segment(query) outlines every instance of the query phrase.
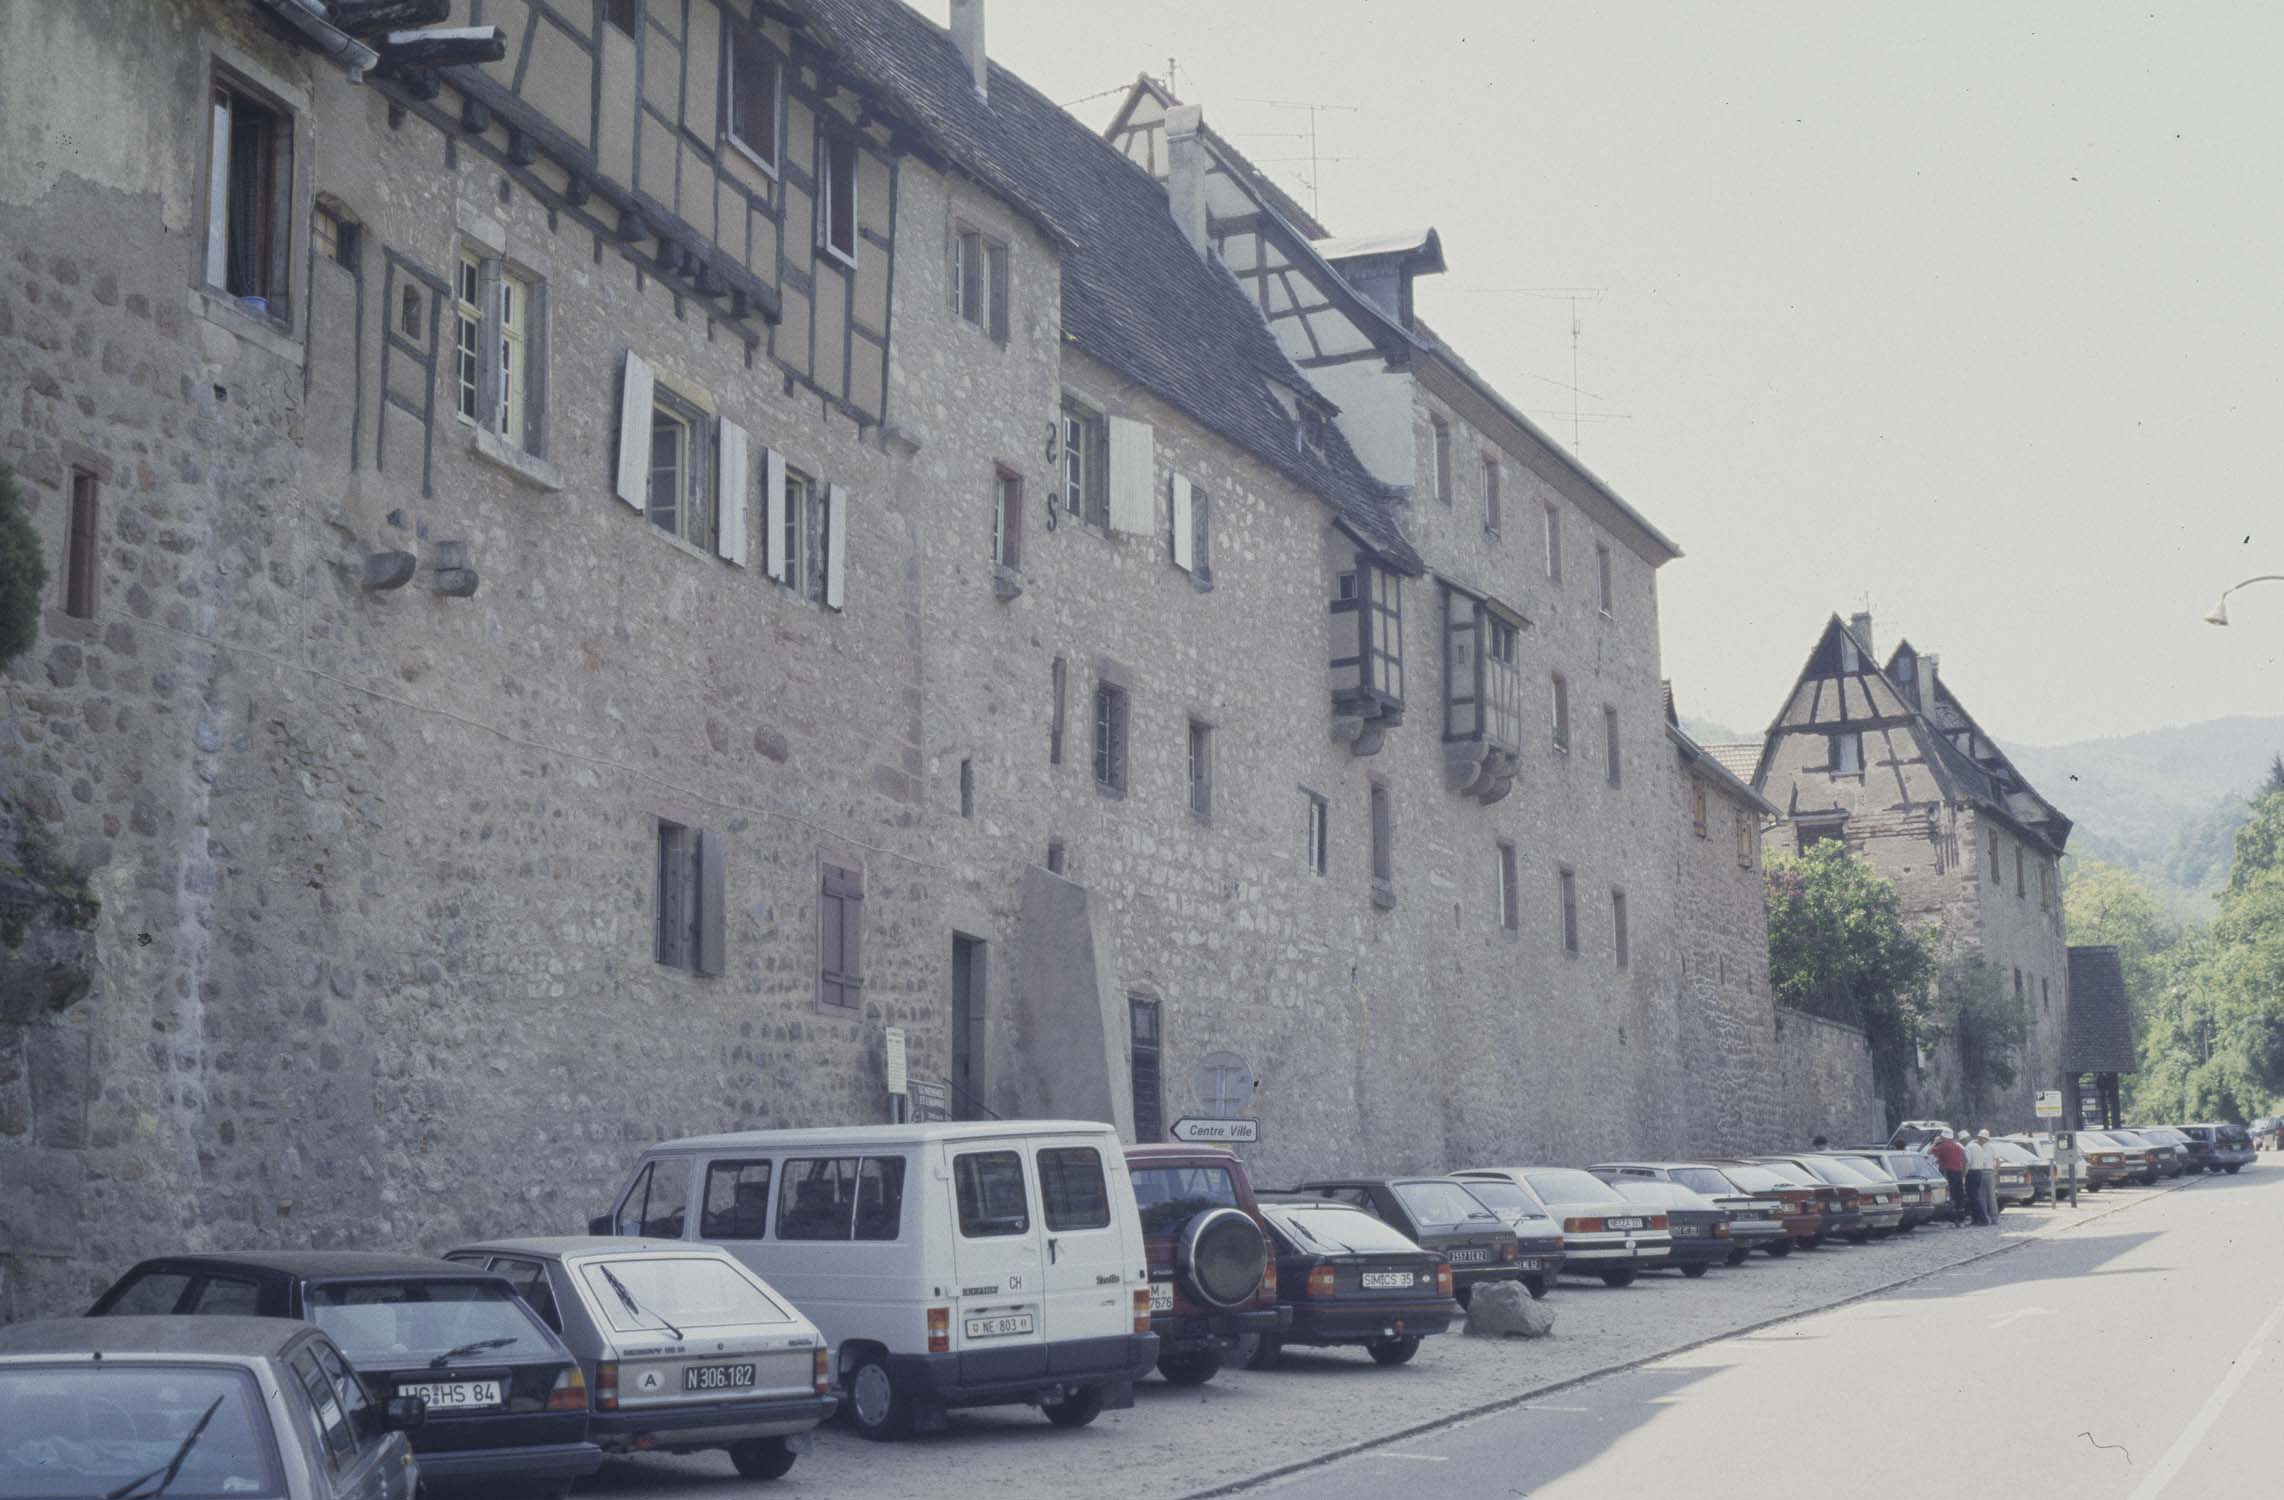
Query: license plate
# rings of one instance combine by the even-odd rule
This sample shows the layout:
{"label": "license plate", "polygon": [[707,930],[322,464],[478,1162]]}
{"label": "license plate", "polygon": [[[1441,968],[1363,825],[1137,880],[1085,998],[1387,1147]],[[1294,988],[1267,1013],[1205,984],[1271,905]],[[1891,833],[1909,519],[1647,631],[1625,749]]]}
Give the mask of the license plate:
{"label": "license plate", "polygon": [[496,1406],[502,1403],[501,1381],[496,1380],[401,1384],[395,1389],[399,1396],[421,1397],[432,1411],[465,1410]]}
{"label": "license plate", "polygon": [[1362,1273],[1361,1284],[1366,1289],[1405,1289],[1414,1286],[1414,1274],[1407,1271],[1367,1271]]}
{"label": "license plate", "polygon": [[1488,1262],[1492,1257],[1492,1251],[1486,1247],[1457,1247],[1450,1252],[1449,1259],[1453,1264]]}
{"label": "license plate", "polygon": [[971,1339],[979,1339],[1029,1334],[1035,1332],[1035,1314],[1023,1313],[967,1318],[965,1322],[966,1336]]}
{"label": "license plate", "polygon": [[756,1382],[756,1366],[751,1363],[689,1367],[685,1369],[685,1392],[705,1392],[753,1388]]}
{"label": "license plate", "polygon": [[1532,1272],[1544,1269],[1545,1262],[1538,1258],[1525,1257],[1518,1261],[1518,1268],[1525,1272]]}
{"label": "license plate", "polygon": [[1639,1218],[1611,1218],[1606,1221],[1606,1227],[1611,1230],[1633,1231],[1643,1229],[1644,1221]]}
{"label": "license plate", "polygon": [[1171,1310],[1174,1300],[1174,1291],[1171,1282],[1153,1282],[1150,1287],[1150,1307],[1153,1312],[1161,1312]]}

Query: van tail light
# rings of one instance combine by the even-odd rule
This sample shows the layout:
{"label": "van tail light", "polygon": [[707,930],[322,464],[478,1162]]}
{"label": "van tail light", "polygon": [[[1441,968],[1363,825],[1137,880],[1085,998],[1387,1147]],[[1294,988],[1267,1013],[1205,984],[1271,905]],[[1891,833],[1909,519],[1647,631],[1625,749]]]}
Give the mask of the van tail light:
{"label": "van tail light", "polygon": [[594,1405],[597,1410],[615,1410],[618,1406],[618,1381],[619,1367],[616,1361],[603,1360],[597,1363],[596,1382],[594,1392]]}
{"label": "van tail light", "polygon": [[1329,1298],[1335,1294],[1336,1276],[1333,1267],[1320,1265],[1311,1269],[1307,1279],[1307,1291],[1310,1298]]}
{"label": "van tail light", "polygon": [[559,1374],[547,1398],[545,1409],[552,1412],[571,1411],[585,1411],[588,1407],[588,1394],[583,1372],[578,1364],[572,1363]]}
{"label": "van tail light", "polygon": [[1133,1332],[1138,1334],[1151,1332],[1151,1290],[1146,1286],[1135,1289],[1132,1295],[1133,1323]]}
{"label": "van tail light", "polygon": [[1664,1214],[1656,1214],[1649,1217],[1648,1226],[1652,1231],[1669,1229],[1669,1216]]}
{"label": "van tail light", "polygon": [[1453,1293],[1453,1274],[1449,1263],[1439,1262],[1436,1268],[1436,1288],[1439,1296],[1450,1297]]}
{"label": "van tail light", "polygon": [[949,1353],[951,1349],[950,1328],[950,1309],[946,1307],[931,1307],[926,1312],[928,1352],[932,1354]]}
{"label": "van tail light", "polygon": [[829,1395],[831,1382],[831,1364],[829,1350],[821,1344],[814,1350],[813,1361],[813,1388],[816,1395]]}

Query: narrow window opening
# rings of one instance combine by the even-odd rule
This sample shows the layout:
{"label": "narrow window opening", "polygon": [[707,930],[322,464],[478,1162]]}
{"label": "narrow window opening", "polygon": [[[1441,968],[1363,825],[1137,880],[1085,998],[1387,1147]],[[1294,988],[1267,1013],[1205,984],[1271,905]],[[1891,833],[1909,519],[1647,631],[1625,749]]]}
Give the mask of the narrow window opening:
{"label": "narrow window opening", "polygon": [[1626,894],[1623,890],[1613,889],[1611,893],[1614,950],[1616,967],[1623,971],[1630,966],[1630,946],[1628,922],[1628,906]]}
{"label": "narrow window opening", "polygon": [[1130,996],[1130,1077],[1135,1141],[1148,1142],[1161,1140],[1164,1133],[1162,1074],[1162,1014],[1158,1000],[1138,995]]}
{"label": "narrow window opening", "polygon": [[1213,774],[1212,759],[1212,731],[1210,726],[1193,719],[1188,724],[1187,763],[1190,811],[1196,818],[1209,819],[1212,813]]}
{"label": "narrow window opening", "polygon": [[729,95],[727,110],[728,132],[732,139],[762,166],[774,171],[778,162],[779,64],[758,39],[741,28],[731,28]]}
{"label": "narrow window opening", "polygon": [[1370,784],[1371,864],[1375,904],[1384,908],[1394,905],[1392,843],[1392,795],[1386,783],[1375,781]]}
{"label": "narrow window opening", "polygon": [[1574,957],[1579,953],[1579,933],[1575,873],[1565,866],[1558,871],[1558,891],[1560,903],[1560,935],[1565,953]]}
{"label": "narrow window opening", "polygon": [[1487,458],[1484,463],[1485,501],[1484,525],[1487,532],[1496,535],[1501,527],[1501,490],[1502,476],[1500,464],[1494,459]]}
{"label": "narrow window opening", "polygon": [[1062,765],[1065,730],[1067,669],[1065,658],[1059,656],[1053,659],[1051,672],[1052,692],[1052,704],[1050,730],[1050,765]]}
{"label": "narrow window opening", "polygon": [[1093,769],[1097,786],[1106,792],[1123,793],[1127,785],[1128,695],[1124,689],[1109,683],[1098,683],[1094,698],[1093,725]]}
{"label": "narrow window opening", "polygon": [[992,541],[992,558],[996,565],[1012,570],[1020,568],[1023,479],[1004,467],[995,472]]}
{"label": "narrow window opening", "polygon": [[99,571],[98,527],[99,523],[99,483],[95,473],[76,468],[71,471],[71,505],[64,577],[66,614],[80,618],[93,618],[97,608]]}
{"label": "narrow window opening", "polygon": [[960,816],[964,819],[972,819],[974,812],[974,769],[972,759],[961,759],[958,770],[958,789]]}
{"label": "narrow window opening", "polygon": [[1621,787],[1623,780],[1623,769],[1618,710],[1612,706],[1604,706],[1603,716],[1606,756],[1606,782],[1613,787]]}
{"label": "narrow window opening", "polygon": [[1551,678],[1551,712],[1553,745],[1558,752],[1566,753],[1570,750],[1571,738],[1567,680],[1562,674],[1556,672]]}
{"label": "narrow window opening", "polygon": [[825,133],[821,141],[819,230],[823,247],[852,266],[857,257],[857,144],[852,136],[838,130]]}
{"label": "narrow window opening", "polygon": [[1510,934],[1519,931],[1519,903],[1517,850],[1513,843],[1502,840],[1497,843],[1497,899],[1502,929]]}
{"label": "narrow window opening", "polygon": [[1561,516],[1557,507],[1551,503],[1544,505],[1544,538],[1546,553],[1545,565],[1547,580],[1558,587],[1562,581]]}
{"label": "narrow window opening", "polygon": [[1326,797],[1303,788],[1306,805],[1306,834],[1305,857],[1309,868],[1315,875],[1322,876],[1328,872],[1328,803]]}
{"label": "narrow window opening", "polygon": [[1597,544],[1597,562],[1599,609],[1604,616],[1611,616],[1614,611],[1613,557],[1610,547],[1605,544]]}
{"label": "narrow window opening", "polygon": [[1448,424],[1441,417],[1433,417],[1431,421],[1433,441],[1432,470],[1433,491],[1437,500],[1447,505],[1452,502],[1452,471],[1451,437]]}
{"label": "narrow window opening", "polygon": [[1065,845],[1062,838],[1057,836],[1049,838],[1046,857],[1046,867],[1050,873],[1060,875],[1064,873],[1065,865]]}

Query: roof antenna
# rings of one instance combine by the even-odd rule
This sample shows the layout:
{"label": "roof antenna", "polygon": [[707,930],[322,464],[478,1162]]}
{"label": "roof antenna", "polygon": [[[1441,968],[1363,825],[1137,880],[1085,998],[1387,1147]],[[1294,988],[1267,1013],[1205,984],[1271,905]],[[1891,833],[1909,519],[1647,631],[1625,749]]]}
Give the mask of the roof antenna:
{"label": "roof antenna", "polygon": [[1279,108],[1307,111],[1310,171],[1306,184],[1309,191],[1309,213],[1312,218],[1319,217],[1319,184],[1322,159],[1318,145],[1318,116],[1325,112],[1361,113],[1360,107],[1309,101],[1289,101],[1246,97],[1242,102],[1252,102]]}
{"label": "roof antenna", "polygon": [[1167,73],[1166,84],[1167,92],[1178,99],[1180,97],[1179,86],[1178,63],[1174,56],[1169,55],[1167,62]]}

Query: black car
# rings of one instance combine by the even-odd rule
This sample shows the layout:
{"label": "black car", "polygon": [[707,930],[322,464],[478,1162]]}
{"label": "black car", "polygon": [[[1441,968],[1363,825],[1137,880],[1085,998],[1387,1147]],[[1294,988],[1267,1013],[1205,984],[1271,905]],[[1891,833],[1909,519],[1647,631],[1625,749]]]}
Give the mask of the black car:
{"label": "black car", "polygon": [[1518,1237],[1497,1213],[1459,1181],[1441,1177],[1323,1179],[1301,1185],[1293,1194],[1349,1204],[1382,1219],[1424,1249],[1440,1254],[1450,1264],[1456,1300],[1466,1307],[1475,1286],[1484,1282],[1516,1280],[1520,1277]]}
{"label": "black car", "polygon": [[137,1264],[95,1302],[89,1316],[235,1314],[305,1320],[323,1329],[348,1357],[376,1404],[407,1395],[425,1399],[427,1419],[410,1434],[424,1486],[439,1487],[463,1480],[489,1494],[518,1484],[559,1494],[601,1465],[601,1451],[589,1438],[589,1399],[583,1371],[561,1340],[532,1313],[506,1278],[440,1259],[346,1252],[277,1252],[160,1257]]}
{"label": "black car", "polygon": [[1452,1268],[1440,1255],[1424,1250],[1392,1226],[1354,1206],[1325,1199],[1264,1199],[1261,1206],[1277,1263],[1280,1294],[1293,1309],[1289,1328],[1281,1335],[1256,1335],[1249,1339],[1245,1363],[1254,1370],[1273,1367],[1286,1343],[1321,1347],[1360,1344],[1383,1366],[1405,1363],[1415,1355],[1422,1337],[1445,1332],[1462,1313],[1453,1296]]}

